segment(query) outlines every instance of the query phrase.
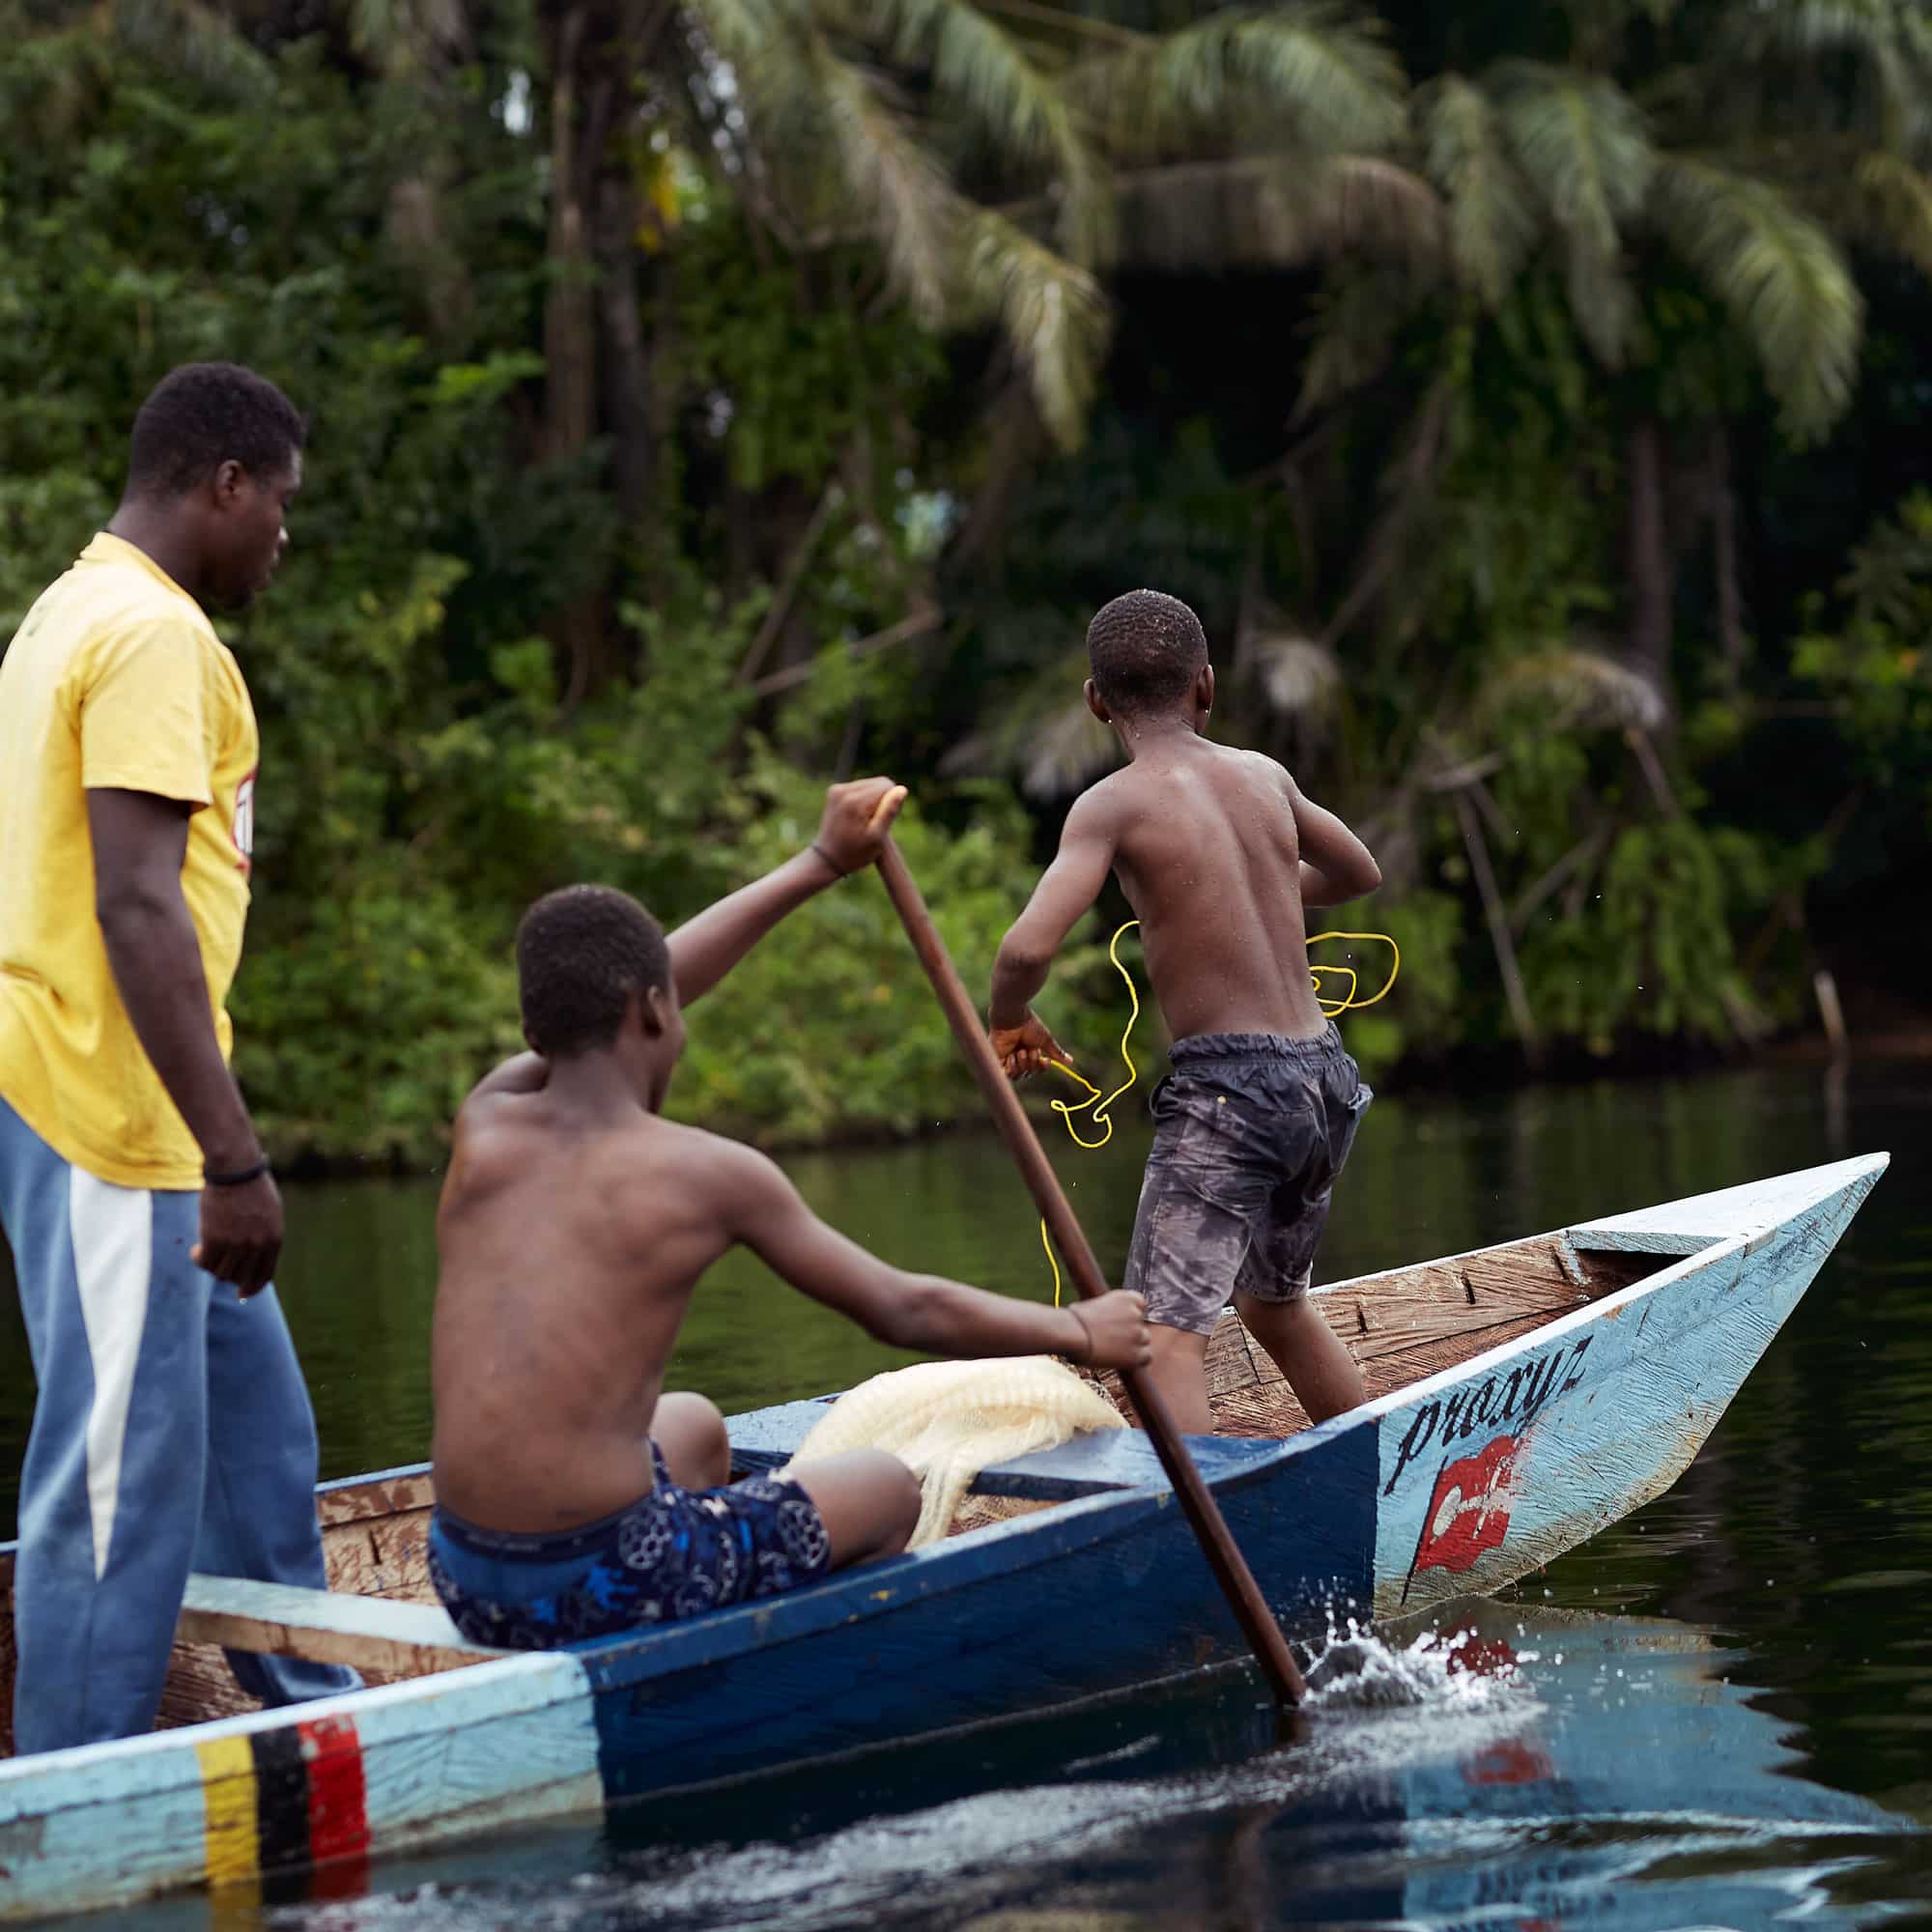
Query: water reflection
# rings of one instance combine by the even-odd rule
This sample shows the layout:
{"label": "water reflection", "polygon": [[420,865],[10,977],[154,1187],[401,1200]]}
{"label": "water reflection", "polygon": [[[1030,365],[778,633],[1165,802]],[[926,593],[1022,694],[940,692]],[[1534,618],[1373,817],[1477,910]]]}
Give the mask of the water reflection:
{"label": "water reflection", "polygon": [[[1378,1100],[1339,1191],[1320,1268],[1330,1279],[1438,1255],[1897,1142],[1895,1167],[1853,1230],[1853,1245],[1870,1252],[1869,1225],[1921,1179],[1931,1155],[1919,1069],[1755,1067],[1694,1081],[1616,1083],[1487,1094],[1460,1103],[1438,1097]],[[326,1474],[348,1474],[423,1457],[428,1443],[427,1334],[434,1277],[434,1179],[294,1184],[288,1189],[289,1237],[279,1287],[301,1351],[321,1423]],[[785,1163],[810,1202],[838,1225],[890,1259],[1039,1299],[1051,1293],[1033,1210],[997,1141],[965,1135],[907,1147],[789,1157]],[[672,1374],[732,1410],[839,1386],[905,1359],[777,1284],[755,1260],[739,1254],[711,1271],[695,1305]],[[1048,1137],[1054,1159],[1105,1267],[1117,1273],[1127,1244],[1147,1141],[1146,1121],[1125,1122],[1110,1147],[1089,1154]],[[0,1294],[0,1526],[10,1518],[32,1382],[12,1293]],[[1833,1126],[1822,1082],[1847,1081],[1849,1120]],[[1926,1245],[1895,1249],[1887,1263],[1909,1272],[1926,1266]]]}
{"label": "water reflection", "polygon": [[[1301,1744],[1273,1749],[1256,1680],[1236,1670],[1168,1685],[1052,1722],[1009,1726],[708,1799],[633,1805],[604,1825],[531,1832],[451,1860],[384,1867],[374,1895],[250,1915],[286,1932],[432,1932],[538,1925],[559,1932],[712,1932],[752,1925],[819,1932],[841,1926],[1270,1931],[1287,1926],[1602,1927],[1759,1926],[1788,1917],[1827,1929],[1871,1922],[1871,1897],[1932,1868],[1909,1824],[1873,1804],[1796,1778],[1780,1722],[1728,1679],[1736,1655],[1690,1624],[1474,1606],[1452,1615],[1460,1634],[1418,1663],[1409,1633],[1323,1670]],[[113,1923],[149,1932],[190,1932],[214,1922],[206,1905],[123,1916]]]}
{"label": "water reflection", "polygon": [[[1320,1713],[1306,1747],[1273,1756],[1253,1734],[1254,1694],[1236,1678],[1146,1693],[1110,1712],[748,1793],[696,1812],[650,1806],[600,1831],[560,1832],[385,1875],[382,1898],[298,1913],[300,1932],[379,1926],[904,1925],[1176,1927],[1339,1923],[1678,1925],[1870,1922],[1932,1889],[1919,1826],[1932,1823],[1932,1089],[1921,1066],[1856,1064],[1846,1070],[1760,1066],[1714,1078],[1377,1103],[1338,1198],[1321,1271],[1332,1279],[1880,1148],[1894,1164],[1690,1472],[1667,1495],[1526,1583],[1492,1615],[1520,1649],[1525,1708]],[[281,1284],[315,1391],[328,1470],[345,1474],[425,1453],[434,1182],[290,1189],[291,1242]],[[1050,1290],[1032,1212],[997,1144],[964,1136],[910,1148],[788,1160],[806,1196],[840,1226],[893,1259],[1042,1298]],[[847,1384],[900,1358],[735,1257],[700,1292],[672,1375],[734,1409]],[[1137,1129],[1096,1154],[1053,1149],[1106,1267],[1124,1254],[1146,1139]],[[13,1482],[32,1392],[11,1294],[0,1293],[0,1485]],[[1545,1616],[1562,1609],[1591,1619],[1567,1638]]]}

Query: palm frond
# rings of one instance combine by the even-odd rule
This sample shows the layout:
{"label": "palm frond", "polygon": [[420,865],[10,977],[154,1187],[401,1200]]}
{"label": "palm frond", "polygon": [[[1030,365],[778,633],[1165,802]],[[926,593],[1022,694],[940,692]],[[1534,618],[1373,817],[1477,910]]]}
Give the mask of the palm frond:
{"label": "palm frond", "polygon": [[1042,421],[1064,448],[1076,446],[1081,438],[1108,331],[1108,313],[1099,286],[1081,267],[1058,255],[996,211],[977,209],[963,214],[959,282],[962,312],[995,317],[1025,372]]}
{"label": "palm frond", "polygon": [[1348,253],[1427,273],[1439,270],[1445,255],[1444,210],[1429,183],[1395,161],[1364,156],[1311,158],[1271,156],[1177,164],[1119,176],[1122,261],[1168,270],[1219,269],[1236,265],[1293,267]]}
{"label": "palm frond", "polygon": [[808,23],[809,8],[802,0],[689,0],[690,11],[708,38],[724,57],[735,62],[754,57],[759,43],[792,32]]}
{"label": "palm frond", "polygon": [[819,88],[844,183],[884,251],[895,280],[923,319],[934,323],[944,314],[950,262],[956,224],[956,201],[938,162],[869,77],[839,58],[820,39],[814,48]]}
{"label": "palm frond", "polygon": [[1621,369],[1639,322],[1639,309],[1634,290],[1619,255],[1604,256],[1573,237],[1565,248],[1567,292],[1570,307],[1583,337],[1604,366],[1612,370]]}
{"label": "palm frond", "polygon": [[1902,257],[1927,274],[1932,274],[1932,179],[1903,156],[1872,150],[1860,157],[1852,177],[1851,191],[1844,213],[1845,225],[1871,247]]}
{"label": "palm frond", "polygon": [[816,176],[819,198],[836,185],[838,208],[880,242],[898,288],[927,323],[994,324],[1003,331],[1022,368],[1041,418],[1058,440],[1071,447],[1081,437],[1108,326],[1104,299],[1092,275],[1001,213],[963,199],[879,77],[839,57],[810,9],[812,0],[690,0],[707,34],[732,69],[753,140],[790,178]]}
{"label": "palm frond", "polygon": [[1559,228],[1600,255],[1612,256],[1621,244],[1622,226],[1642,209],[1658,160],[1649,128],[1634,101],[1610,80],[1571,70],[1515,62],[1500,74],[1500,116],[1512,152]]}
{"label": "palm frond", "polygon": [[1477,85],[1452,73],[1434,84],[1424,99],[1426,172],[1447,200],[1451,253],[1460,278],[1492,311],[1498,306],[1535,241],[1538,220],[1532,188],[1510,156],[1494,102]]}
{"label": "palm frond", "polygon": [[1747,9],[1740,25],[1760,43],[1779,43],[1807,53],[1850,43],[1857,44],[1889,35],[1899,12],[1894,0],[1772,0],[1772,4]]}
{"label": "palm frond", "polygon": [[1329,276],[1315,300],[1315,318],[1295,414],[1299,418],[1352,392],[1382,374],[1389,364],[1397,335],[1409,314],[1412,291],[1408,279],[1389,270],[1365,270],[1353,266]]}
{"label": "palm frond", "polygon": [[1932,123],[1926,102],[1928,77],[1932,75],[1932,35],[1920,7],[1908,0],[1776,0],[1775,4],[1738,10],[1734,31],[1749,57],[1784,54],[1813,72],[1821,56],[1849,55],[1869,75],[1875,91],[1881,139],[1894,146],[1921,137]]}
{"label": "palm frond", "polygon": [[757,125],[750,138],[777,163],[805,156],[809,161],[823,159],[827,135],[816,87],[816,65],[824,44],[808,0],[685,0],[704,89],[722,108],[729,103]]}
{"label": "palm frond", "polygon": [[1120,747],[1111,729],[1093,716],[1080,694],[1089,669],[1082,647],[1048,662],[1000,707],[995,721],[952,747],[940,761],[941,774],[1006,772],[1015,775],[1024,793],[1036,799],[1063,798],[1077,791],[1119,762]]}
{"label": "palm frond", "polygon": [[935,156],[917,136],[879,77],[839,57],[804,0],[691,0],[692,13],[728,68],[753,141],[802,198],[843,205],[882,249],[895,283],[923,321],[937,322],[944,313],[957,228],[957,200]]}
{"label": "palm frond", "polygon": [[1636,304],[1623,268],[1623,231],[1643,208],[1659,159],[1643,116],[1632,99],[1610,80],[1575,70],[1514,62],[1500,73],[1500,116],[1513,155],[1541,199],[1558,234],[1567,264],[1570,298],[1580,329],[1602,361],[1619,367],[1636,324]]}
{"label": "palm frond", "polygon": [[845,0],[845,7],[865,33],[886,45],[896,60],[929,62],[934,93],[1007,158],[1049,175],[1056,196],[1055,234],[1063,251],[1086,266],[1104,261],[1112,251],[1113,213],[1105,170],[1065,93],[1032,58],[1023,43],[969,0]]}
{"label": "palm frond", "polygon": [[1844,412],[1856,376],[1862,323],[1862,301],[1840,252],[1827,232],[1776,188],[1702,158],[1673,154],[1661,165],[1653,203],[1656,219],[1667,241],[1719,296],[1753,350],[1790,433],[1803,440],[1819,436]]}
{"label": "palm frond", "polygon": [[1028,739],[1019,770],[1020,789],[1031,798],[1045,799],[1076,791],[1113,767],[1121,754],[1112,731],[1093,716],[1082,698],[1077,697],[1063,704],[1035,727]]}
{"label": "palm frond", "polygon": [[1204,134],[1241,137],[1318,152],[1380,152],[1395,143],[1406,123],[1402,71],[1375,20],[1328,0],[1304,0],[1259,13],[1228,9],[1168,35],[1081,63],[1068,76],[1068,89],[1105,131],[1109,148],[1125,157],[1151,157],[1184,145]]}

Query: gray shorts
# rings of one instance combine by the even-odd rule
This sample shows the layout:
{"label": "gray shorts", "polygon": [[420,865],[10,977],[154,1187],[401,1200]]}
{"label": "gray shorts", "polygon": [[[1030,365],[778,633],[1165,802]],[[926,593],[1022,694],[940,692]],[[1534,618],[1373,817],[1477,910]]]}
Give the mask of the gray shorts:
{"label": "gray shorts", "polygon": [[1206,1335],[1236,1291],[1264,1301],[1288,1302],[1307,1293],[1334,1185],[1372,1095],[1332,1023],[1323,1035],[1301,1041],[1264,1034],[1202,1035],[1175,1042],[1172,1072],[1154,1089],[1151,1103],[1156,1124],[1122,1285],[1145,1293],[1149,1321]]}

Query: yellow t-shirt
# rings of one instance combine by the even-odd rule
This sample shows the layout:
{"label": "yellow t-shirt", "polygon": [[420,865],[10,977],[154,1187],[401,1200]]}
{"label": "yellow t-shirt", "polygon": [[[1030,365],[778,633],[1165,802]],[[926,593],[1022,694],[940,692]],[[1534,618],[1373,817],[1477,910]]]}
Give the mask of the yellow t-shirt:
{"label": "yellow t-shirt", "polygon": [[240,956],[247,909],[258,729],[241,669],[196,603],[138,548],[103,532],[35,604],[0,662],[0,1096],[65,1159],[112,1183],[163,1190],[200,1187],[202,1153],[141,1045],[119,996],[95,911],[93,853],[85,791],[121,787],[192,805],[181,883],[199,941],[218,1040],[225,1056],[232,1042],[225,1001]]}

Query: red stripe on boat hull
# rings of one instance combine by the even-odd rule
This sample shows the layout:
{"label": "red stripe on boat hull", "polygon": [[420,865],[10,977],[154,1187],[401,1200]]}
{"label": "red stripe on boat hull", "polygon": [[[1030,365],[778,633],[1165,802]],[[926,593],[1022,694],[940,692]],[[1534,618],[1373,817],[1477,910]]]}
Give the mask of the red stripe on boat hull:
{"label": "red stripe on boat hull", "polygon": [[353,1719],[341,1716],[301,1721],[298,1726],[308,1769],[309,1854],[315,1868],[309,1889],[312,1896],[332,1897],[355,1895],[365,1889],[369,1844],[364,1774],[360,1743]]}

